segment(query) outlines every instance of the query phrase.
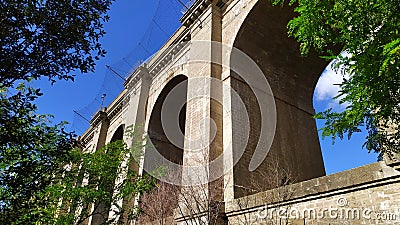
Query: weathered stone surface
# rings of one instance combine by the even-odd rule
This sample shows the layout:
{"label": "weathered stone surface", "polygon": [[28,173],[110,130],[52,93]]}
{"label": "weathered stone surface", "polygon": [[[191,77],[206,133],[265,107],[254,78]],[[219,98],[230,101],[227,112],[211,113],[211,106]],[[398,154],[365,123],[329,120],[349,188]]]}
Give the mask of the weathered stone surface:
{"label": "weathered stone surface", "polygon": [[[131,127],[148,134],[157,151],[171,161],[189,167],[212,161],[223,153],[223,161],[195,175],[183,169],[178,176],[183,180],[207,178],[222,170],[224,175],[213,182],[201,185],[202,189],[181,188],[184,191],[199,192],[199,196],[210,202],[224,202],[224,207],[219,212],[218,224],[400,224],[400,196],[399,171],[392,168],[400,164],[395,160],[385,160],[389,166],[382,162],[327,176],[324,169],[315,122],[312,101],[315,85],[327,63],[311,52],[309,57],[301,57],[295,40],[287,37],[286,24],[294,15],[290,7],[272,7],[271,1],[255,0],[198,0],[182,19],[183,25],[148,62],[137,69],[125,83],[125,89],[110,105],[95,116],[89,129],[80,138],[86,146],[86,151],[94,151],[110,141],[124,128]],[[260,82],[252,86],[242,77],[232,71],[232,67],[220,66],[220,62],[235,63],[232,56],[210,42],[217,42],[240,50],[255,62],[271,87],[277,114],[276,132],[271,139],[271,149],[261,145],[262,150],[270,152],[267,157],[255,171],[249,171],[249,166],[261,135],[261,107],[274,107],[266,104],[260,107],[253,90],[268,96],[266,87]],[[160,113],[164,99],[184,76],[187,81],[187,94],[182,99],[188,99],[179,116],[179,128],[186,136],[178,141],[184,146],[176,146],[167,136],[163,130]],[[317,215],[299,216],[287,219],[275,216],[271,219],[262,219],[258,214],[266,207],[271,210],[285,208],[289,213],[291,208],[308,214],[336,208],[352,214],[354,209],[370,210],[376,218],[364,219],[333,218],[328,214],[319,219]],[[144,166],[155,163],[145,154],[136,167],[140,174],[145,173]],[[175,222],[171,216],[165,224],[186,224],[185,215],[175,215]],[[194,49],[188,41],[209,41],[200,49]],[[190,62],[197,53],[214,62]],[[196,210],[195,220],[204,220],[207,210]],[[284,177],[281,173],[265,174],[273,165],[280,171],[287,171]],[[122,137],[130,147],[134,141],[129,137]],[[271,177],[280,179],[276,184],[271,184]],[[249,126],[249,136],[244,135],[245,126]],[[221,82],[217,85],[210,83],[211,79]],[[282,182],[291,184],[276,188]],[[377,214],[388,218],[378,220]],[[237,155],[244,148],[243,157]],[[237,159],[238,163],[229,167]],[[240,107],[241,101],[245,107]]]}
{"label": "weathered stone surface", "polygon": [[[301,223],[302,219],[306,224],[400,224],[400,173],[382,162],[376,163],[335,174],[310,180],[280,188],[233,200],[226,203],[226,212],[228,216],[230,224],[247,224],[251,220],[253,224],[264,224],[278,220],[286,219],[271,213],[275,210],[282,208],[288,209],[289,220],[293,224]],[[273,201],[267,196],[272,196],[277,192],[282,192],[282,191],[294,193],[289,197]],[[266,208],[270,210],[267,219],[264,218],[266,214]],[[310,211],[316,212],[315,216],[313,215],[309,216]],[[345,181],[336,178],[347,177]],[[239,202],[246,202],[245,206]],[[299,212],[298,216],[294,213]]]}

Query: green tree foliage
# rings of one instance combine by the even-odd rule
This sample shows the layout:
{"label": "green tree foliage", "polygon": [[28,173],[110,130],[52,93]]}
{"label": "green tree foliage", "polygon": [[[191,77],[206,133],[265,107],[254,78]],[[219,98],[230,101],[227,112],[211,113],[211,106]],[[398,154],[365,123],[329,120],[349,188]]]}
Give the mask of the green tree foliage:
{"label": "green tree foliage", "polygon": [[[91,153],[85,153],[78,149],[74,149],[71,153],[70,162],[64,167],[62,175],[55,178],[52,184],[39,194],[37,199],[42,202],[40,205],[46,206],[23,218],[46,224],[84,224],[90,216],[100,215],[104,224],[112,224],[118,221],[128,220],[135,216],[138,210],[133,206],[129,204],[121,204],[123,199],[125,203],[130,202],[136,197],[138,193],[144,193],[150,191],[155,185],[155,180],[148,176],[140,177],[131,167],[133,160],[132,153],[141,149],[131,149],[127,148],[123,141],[116,141],[108,144],[98,151]],[[114,215],[109,220],[110,212]]]}
{"label": "green tree foliage", "polygon": [[80,1],[58,0],[54,1],[38,0],[1,0],[0,5],[0,87],[11,86],[15,80],[21,79],[46,77],[53,82],[57,79],[73,80],[72,71],[79,70],[84,73],[94,70],[95,60],[105,55],[105,51],[101,46],[98,39],[105,34],[102,23],[109,19],[106,13],[113,0],[96,0]]}
{"label": "green tree foliage", "polygon": [[[129,203],[139,193],[144,193],[152,189],[155,185],[153,178],[138,176],[132,168],[134,157],[140,155],[142,147],[140,140],[130,149],[121,141],[110,143],[94,153],[83,152],[78,148],[72,148],[73,138],[62,130],[63,124],[52,127],[47,125],[49,116],[35,114],[36,106],[31,103],[39,94],[37,90],[20,85],[17,94],[7,98],[6,94],[2,92],[1,107],[1,117],[0,138],[1,144],[0,153],[0,224],[84,224],[90,216],[99,215],[103,218],[104,224],[112,223],[116,220],[130,219],[138,211],[130,204],[117,204],[121,202]],[[110,210],[114,213],[115,217],[108,221]]]}
{"label": "green tree foliage", "polygon": [[[306,54],[313,48],[329,59],[337,59],[336,68],[342,68],[350,76],[340,85],[341,91],[337,97],[341,102],[350,104],[343,112],[335,112],[331,109],[317,114],[316,118],[327,119],[322,135],[342,138],[346,135],[350,138],[353,133],[360,132],[363,126],[368,132],[364,146],[370,151],[375,151],[381,154],[399,152],[400,136],[397,125],[400,124],[400,67],[400,3],[396,0],[328,0],[324,1],[310,0],[289,0],[289,4],[294,5],[297,16],[288,23],[289,35],[295,37],[300,44],[301,53]],[[332,53],[341,45],[346,54],[339,55]],[[274,4],[286,4],[286,0],[275,0]]]}
{"label": "green tree foliage", "polygon": [[[60,162],[64,161],[68,155],[68,151],[72,148],[73,140],[73,136],[63,131],[63,124],[52,126],[48,124],[50,116],[36,114],[37,107],[32,103],[40,94],[39,90],[28,88],[21,84],[17,89],[18,93],[14,95],[7,93],[4,88],[1,89],[0,98],[0,212],[2,217],[9,218],[25,213],[24,209],[31,208],[30,201],[35,194],[49,185],[52,180],[52,174],[59,169]],[[0,221],[0,224],[9,224],[5,223]]]}
{"label": "green tree foliage", "polygon": [[[154,185],[150,178],[140,178],[124,164],[129,165],[131,160],[124,161],[129,151],[122,142],[112,143],[92,155],[73,148],[77,144],[73,134],[64,131],[64,123],[51,125],[52,115],[39,115],[34,102],[41,94],[39,89],[27,87],[22,84],[15,88],[16,81],[22,80],[23,82],[44,77],[53,82],[61,79],[74,80],[73,72],[78,71],[85,73],[94,70],[95,62],[106,53],[98,41],[105,33],[102,24],[110,18],[106,13],[113,0],[98,0],[76,1],[57,0],[53,1],[39,0],[6,0],[0,2],[0,174],[0,224],[69,224],[80,223],[93,214],[100,214],[107,219],[110,208],[117,215],[131,216],[134,208],[125,209],[123,205],[116,204],[117,200],[128,201],[139,192],[145,192]],[[97,210],[92,211],[91,207]]]}

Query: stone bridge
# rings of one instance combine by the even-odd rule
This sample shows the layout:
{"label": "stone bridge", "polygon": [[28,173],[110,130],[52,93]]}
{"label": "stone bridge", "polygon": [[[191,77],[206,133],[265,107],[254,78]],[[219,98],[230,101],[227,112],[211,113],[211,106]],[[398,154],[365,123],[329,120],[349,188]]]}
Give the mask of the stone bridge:
{"label": "stone bridge", "polygon": [[[201,184],[207,188],[206,195],[214,201],[223,202],[221,223],[252,224],[239,222],[244,215],[249,215],[265,204],[253,199],[245,206],[238,207],[234,204],[239,199],[249,199],[248,194],[259,186],[255,181],[264,179],[262,172],[271,167],[271,161],[280,170],[289,172],[291,182],[299,182],[296,187],[303,187],[295,197],[311,204],[312,196],[316,199],[337,195],[332,191],[344,190],[349,193],[355,185],[371,184],[382,179],[396,179],[387,192],[381,190],[381,198],[375,205],[385,205],[388,196],[400,196],[393,188],[399,188],[397,171],[382,162],[372,166],[371,174],[364,180],[360,178],[354,184],[350,179],[336,185],[326,176],[315,123],[312,99],[315,86],[327,63],[313,52],[307,57],[300,57],[299,46],[294,39],[287,37],[286,23],[295,16],[291,7],[273,7],[269,0],[197,0],[181,18],[182,25],[155,55],[134,71],[124,84],[125,88],[113,102],[94,116],[90,127],[80,138],[88,150],[96,150],[113,140],[123,139],[130,146],[133,141],[123,135],[127,127],[133,127],[146,134],[153,146],[164,159],[181,166],[178,177],[184,182],[197,176],[200,180],[218,175],[210,182]],[[236,62],[231,48],[236,49],[248,56],[258,67],[267,83],[249,83],[246,78],[253,76],[250,68],[241,68],[241,74],[231,68]],[[137,168],[140,173],[159,165],[146,151]],[[205,172],[184,171],[190,167],[201,168],[203,158],[208,162],[218,162],[205,167]],[[192,62],[199,54],[211,60],[200,62]],[[185,224],[183,217],[176,216],[177,223]],[[263,133],[264,126],[275,129],[271,132]],[[255,151],[269,153],[265,159]],[[249,168],[252,159],[256,162],[257,167]],[[306,219],[294,221],[299,224],[306,224]],[[271,112],[272,107],[276,113],[265,115],[264,111]],[[266,123],[274,123],[266,126],[263,117],[268,116]],[[359,172],[350,172],[354,179]],[[368,193],[363,193],[364,199],[368,199]],[[176,134],[171,141],[171,131]],[[272,96],[273,101],[264,101]],[[197,212],[200,218],[203,212]],[[223,160],[216,160],[221,155]],[[400,204],[397,199],[397,209]]]}

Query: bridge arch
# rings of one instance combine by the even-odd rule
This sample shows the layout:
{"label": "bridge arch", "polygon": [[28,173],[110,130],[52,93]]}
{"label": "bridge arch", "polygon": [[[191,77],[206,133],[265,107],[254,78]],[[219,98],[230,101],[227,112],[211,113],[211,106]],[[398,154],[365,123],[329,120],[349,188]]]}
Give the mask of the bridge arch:
{"label": "bridge arch", "polygon": [[[147,132],[147,143],[145,153],[143,169],[143,173],[151,174],[161,168],[166,169],[167,174],[163,174],[163,176],[173,176],[173,179],[180,180],[182,171],[177,171],[168,167],[170,162],[181,165],[183,164],[184,142],[186,115],[187,87],[188,79],[185,75],[176,75],[167,82],[157,96],[148,119]],[[171,193],[178,193],[180,187],[173,184],[169,184],[159,180],[159,185],[160,189],[144,195],[142,201],[142,207],[147,208],[152,201],[153,206],[159,210],[160,205],[154,203],[154,201],[159,201],[161,198],[166,205],[161,207],[164,213],[163,216],[172,216],[175,209],[178,203],[178,198]],[[144,215],[140,219],[145,221],[150,219]],[[176,132],[171,135],[171,129]],[[164,156],[160,159],[159,155]]]}
{"label": "bridge arch", "polygon": [[[156,98],[155,102],[151,110],[148,123],[147,130],[149,145],[147,148],[157,152],[163,156],[163,158],[174,163],[182,165],[183,161],[183,151],[185,130],[187,91],[187,84],[188,78],[184,75],[176,75],[167,82]],[[144,168],[148,172],[164,164],[166,162],[161,162],[156,160],[148,154],[148,150],[146,150],[146,154]],[[174,95],[173,97],[169,96],[173,90]],[[171,129],[173,133],[171,135]]]}
{"label": "bridge arch", "polygon": [[114,132],[110,140],[110,142],[114,142],[118,140],[123,140],[125,128],[125,125],[123,124],[121,124]]}
{"label": "bridge arch", "polygon": [[[292,38],[288,38],[286,26],[289,20],[295,16],[291,7],[274,7],[270,1],[260,1],[251,1],[252,5],[243,8],[236,25],[235,33],[226,41],[236,48],[244,52],[254,60],[263,72],[271,88],[274,95],[277,113],[277,122],[275,134],[269,154],[262,164],[256,171],[250,172],[248,166],[258,141],[261,127],[261,114],[258,104],[251,87],[232,71],[230,75],[230,85],[241,98],[245,105],[250,118],[250,134],[248,143],[244,154],[234,168],[233,175],[234,197],[239,197],[249,194],[261,186],[265,189],[273,188],[274,184],[265,184],[255,187],[254,180],[261,182],[268,180],[268,175],[263,173],[270,170],[273,164],[277,169],[286,171],[292,181],[302,181],[325,175],[325,171],[323,163],[315,121],[313,117],[314,111],[312,100],[316,84],[327,63],[312,51],[308,57],[301,57],[298,43]],[[241,135],[239,115],[244,112],[235,111],[232,107],[232,144],[233,152],[238,152],[239,144],[236,137]]]}

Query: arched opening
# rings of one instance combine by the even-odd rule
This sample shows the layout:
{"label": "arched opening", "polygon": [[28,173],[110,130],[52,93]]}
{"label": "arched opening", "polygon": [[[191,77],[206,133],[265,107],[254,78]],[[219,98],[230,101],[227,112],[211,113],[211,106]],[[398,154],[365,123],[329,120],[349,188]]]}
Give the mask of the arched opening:
{"label": "arched opening", "polygon": [[[159,95],[152,110],[150,117],[147,133],[152,146],[157,152],[163,156],[163,158],[174,163],[182,165],[183,159],[183,150],[185,130],[186,111],[187,89],[187,77],[183,75],[178,75],[169,81],[165,86]],[[151,163],[161,163],[152,161]],[[162,166],[162,162],[161,164],[157,166]]]}
{"label": "arched opening", "polygon": [[123,140],[124,132],[124,125],[120,125],[116,130],[113,135],[110,141],[110,142],[114,142],[118,140]]}
{"label": "arched opening", "polygon": [[[320,75],[327,63],[312,52],[309,57],[300,57],[299,46],[294,39],[288,38],[286,26],[289,20],[294,17],[293,9],[289,7],[273,7],[270,1],[258,1],[249,13],[242,25],[235,39],[233,46],[244,52],[255,61],[264,74],[272,90],[276,104],[277,120],[275,135],[268,156],[256,170],[251,173],[248,168],[249,163],[259,139],[261,126],[260,122],[261,118],[259,106],[251,87],[237,76],[234,72],[231,72],[231,86],[241,98],[246,107],[250,122],[250,134],[245,153],[234,167],[234,192],[235,198],[272,188],[286,183],[302,181],[325,175],[324,166],[321,153],[315,121],[313,118],[314,112],[312,101],[314,88]],[[232,137],[241,136],[240,112],[232,108]],[[239,152],[240,140],[233,138],[233,152]]]}
{"label": "arched opening", "polygon": [[[170,163],[182,165],[183,161],[183,154],[186,116],[187,86],[187,77],[183,75],[178,75],[170,80],[165,86],[157,98],[151,113],[147,132],[149,142],[146,148],[144,167],[145,173],[151,174],[153,171],[157,171],[159,168],[163,168],[163,176],[174,176],[173,180],[180,180],[181,176],[181,171],[177,171],[169,167]],[[151,192],[146,194],[141,197],[141,207],[144,213],[140,220],[141,223],[151,222],[157,219],[164,219],[169,216],[173,216],[173,210],[177,207],[178,201],[177,195],[180,190],[180,186],[159,181],[158,187]]]}
{"label": "arched opening", "polygon": [[[368,152],[363,146],[367,132],[366,130],[362,129],[362,132],[353,134],[350,140],[346,137],[342,140],[337,138],[334,143],[330,137],[322,138],[322,131],[319,131],[320,140],[322,152],[327,175],[351,169],[375,162],[378,160],[378,154],[374,152]],[[316,112],[322,112],[329,108],[330,108],[334,111],[342,111],[348,106],[345,104],[339,104],[339,99],[332,99],[339,94],[340,88],[339,84],[343,81],[343,77],[349,76],[342,71],[332,69],[331,64],[326,67],[319,79],[314,92],[313,104]],[[325,120],[316,120],[317,128],[320,129],[325,126]]]}

